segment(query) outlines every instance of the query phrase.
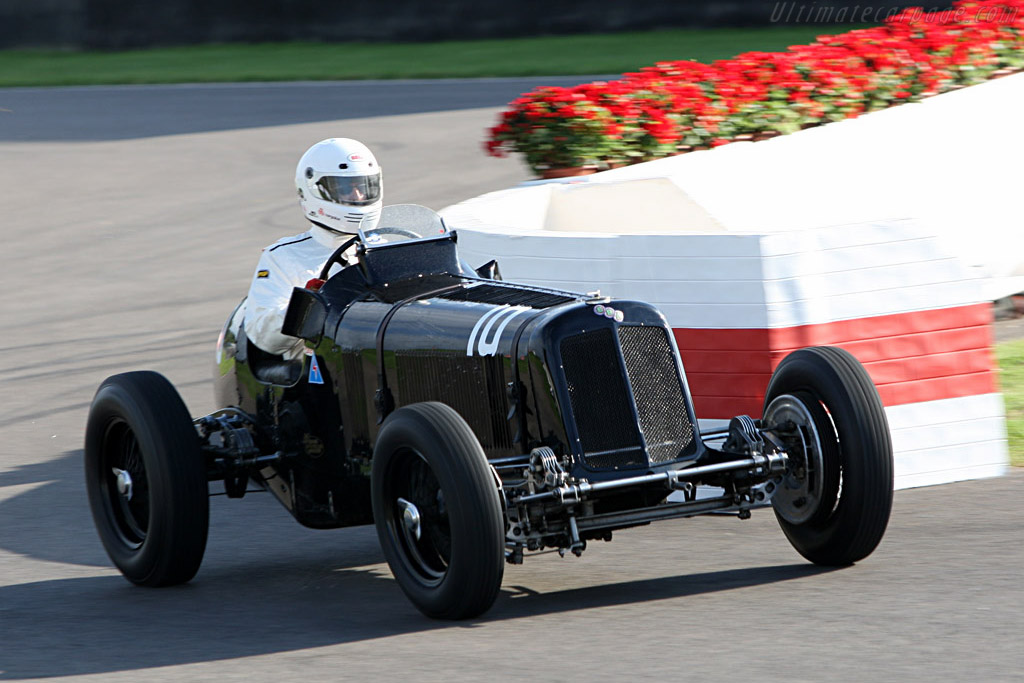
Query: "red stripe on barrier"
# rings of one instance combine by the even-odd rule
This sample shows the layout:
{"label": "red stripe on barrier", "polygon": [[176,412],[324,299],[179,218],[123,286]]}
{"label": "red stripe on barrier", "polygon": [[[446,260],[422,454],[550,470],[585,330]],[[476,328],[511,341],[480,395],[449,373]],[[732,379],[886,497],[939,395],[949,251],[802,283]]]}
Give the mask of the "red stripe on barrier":
{"label": "red stripe on barrier", "polygon": [[768,348],[771,334],[774,330],[764,329],[704,329],[680,328],[673,330],[678,346],[690,350],[743,351]]}
{"label": "red stripe on barrier", "polygon": [[714,396],[694,396],[695,407],[697,416],[702,419],[726,419],[739,415],[749,415],[756,418],[762,414],[762,400],[755,398],[745,398]]}
{"label": "red stripe on barrier", "polygon": [[[939,330],[839,342],[831,341],[826,343],[833,344],[839,343],[864,363],[919,355],[969,350],[989,347],[991,343],[991,329],[987,324],[956,329]],[[791,351],[798,347],[772,349],[772,358],[775,363]]]}
{"label": "red stripe on barrier", "polygon": [[771,354],[760,352],[751,352],[750,350],[734,351],[687,350],[684,360],[688,370],[692,368],[695,372],[720,373],[770,373],[773,366]]}
{"label": "red stripe on barrier", "polygon": [[759,415],[764,393],[773,370],[789,352],[806,346],[833,345],[845,348],[861,361],[878,387],[884,404],[888,406],[989,393],[997,391],[991,332],[992,310],[990,303],[777,329],[674,329],[674,333],[685,367],[699,418],[727,418],[737,414]]}
{"label": "red stripe on barrier", "polygon": [[763,395],[770,379],[770,373],[749,374],[741,373],[704,373],[687,369],[687,377],[691,392],[697,395],[716,395],[720,396],[732,394],[738,397],[752,397],[760,399]]}
{"label": "red stripe on barrier", "polygon": [[863,318],[787,328],[770,329],[771,344],[774,349],[793,349],[822,344],[840,345],[844,342],[849,342],[947,330],[954,330],[979,326],[986,327],[991,324],[993,317],[991,303],[972,305]]}

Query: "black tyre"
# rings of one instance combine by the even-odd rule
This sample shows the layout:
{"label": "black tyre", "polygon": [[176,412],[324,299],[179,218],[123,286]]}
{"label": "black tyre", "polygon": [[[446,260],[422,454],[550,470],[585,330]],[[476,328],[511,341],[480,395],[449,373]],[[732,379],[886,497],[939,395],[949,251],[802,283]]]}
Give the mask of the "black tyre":
{"label": "black tyre", "polygon": [[791,465],[772,502],[782,530],[798,552],[814,563],[832,566],[848,565],[866,557],[879,545],[888,524],[893,499],[893,459],[889,426],[877,391],[864,368],[851,354],[839,348],[817,347],[794,351],[782,361],[771,378],[765,399],[764,423],[767,428],[777,427],[791,457]]}
{"label": "black tyre", "polygon": [[472,430],[455,410],[443,404],[430,402],[406,406],[392,413],[383,424],[374,451],[371,482],[374,519],[382,548],[396,580],[409,599],[427,616],[445,619],[473,618],[490,608],[499,592],[504,570],[504,521],[497,485],[483,451]]}
{"label": "black tyre", "polygon": [[205,465],[191,418],[175,388],[162,376],[153,372],[132,372],[109,377],[96,392],[88,417],[85,441],[85,475],[91,510],[99,535],[110,558],[127,579],[138,585],[163,586],[187,582],[197,573],[205,550],[209,519],[209,506]]}

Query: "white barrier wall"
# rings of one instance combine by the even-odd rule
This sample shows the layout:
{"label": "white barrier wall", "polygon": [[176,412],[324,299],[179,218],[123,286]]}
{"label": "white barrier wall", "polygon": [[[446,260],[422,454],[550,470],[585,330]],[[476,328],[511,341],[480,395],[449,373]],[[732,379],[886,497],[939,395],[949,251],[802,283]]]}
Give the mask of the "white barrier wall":
{"label": "white barrier wall", "polygon": [[[482,224],[519,230],[537,228],[623,232],[752,232],[763,234],[838,225],[916,219],[941,241],[943,248],[986,281],[985,299],[992,300],[1024,291],[1024,213],[1020,209],[1018,158],[1024,158],[1024,137],[1016,133],[1024,106],[1024,77],[1021,73],[862,116],[758,142],[736,142],[710,150],[693,152],[565,181],[578,187],[544,184],[487,195],[463,203]],[[636,183],[646,179],[673,187],[679,196],[666,191],[651,200],[653,189]],[[593,185],[602,186],[600,192],[589,191]]]}
{"label": "white barrier wall", "polygon": [[460,205],[445,210],[447,221],[459,230],[460,252],[473,265],[496,257],[506,279],[580,291],[600,290],[617,298],[647,300],[661,309],[676,334],[699,419],[725,419],[741,412],[758,416],[770,373],[787,352],[808,345],[831,344],[847,348],[865,365],[879,389],[892,429],[896,461],[896,486],[900,488],[1004,474],[1008,461],[1004,415],[991,350],[991,309],[976,273],[945,252],[940,240],[912,221],[896,221],[763,234],[647,235],[513,230],[484,226]]}
{"label": "white barrier wall", "polygon": [[1024,157],[1024,137],[1014,134],[1024,103],[1024,74],[1017,74],[910,104],[760,142],[732,144],[573,179],[537,182],[467,200],[441,212],[460,233],[460,251],[472,263],[497,258],[507,279],[651,302],[661,309],[675,333],[699,419],[716,420],[743,413],[758,416],[771,372],[787,353],[800,347],[829,344],[846,348],[863,363],[878,388],[893,432],[897,488],[1004,474],[1008,463],[1004,410],[991,349],[991,300],[1024,290],[1024,215],[1019,210],[1019,178],[1008,162]]}

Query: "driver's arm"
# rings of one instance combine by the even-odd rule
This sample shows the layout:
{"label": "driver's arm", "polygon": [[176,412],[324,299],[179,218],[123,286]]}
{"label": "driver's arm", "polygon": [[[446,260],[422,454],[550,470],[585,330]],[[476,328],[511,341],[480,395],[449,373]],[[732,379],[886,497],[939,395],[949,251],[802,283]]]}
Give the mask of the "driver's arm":
{"label": "driver's arm", "polygon": [[300,357],[303,351],[301,340],[280,333],[284,317],[294,286],[303,287],[313,272],[302,264],[290,263],[280,258],[277,253],[285,250],[268,250],[262,253],[252,280],[246,305],[245,328],[247,336],[262,350],[291,359]]}

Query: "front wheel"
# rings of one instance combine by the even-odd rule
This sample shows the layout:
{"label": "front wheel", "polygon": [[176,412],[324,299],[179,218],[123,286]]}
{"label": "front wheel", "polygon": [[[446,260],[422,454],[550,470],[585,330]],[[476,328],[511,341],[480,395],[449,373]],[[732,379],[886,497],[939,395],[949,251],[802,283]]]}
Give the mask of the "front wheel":
{"label": "front wheel", "polygon": [[829,346],[801,349],[788,355],[775,370],[766,393],[763,427],[776,433],[784,442],[791,461],[772,503],[783,531],[798,553],[816,564],[835,566],[849,565],[870,555],[880,542],[888,524],[893,498],[893,458],[889,427],[878,392],[861,364],[847,351]]}
{"label": "front wheel", "polygon": [[373,514],[383,552],[400,587],[417,608],[429,617],[449,619],[471,618],[489,610],[499,592],[504,569],[504,520],[496,482],[478,439],[460,415],[445,404],[430,402],[406,406],[392,413],[384,423],[374,449],[371,482]]}
{"label": "front wheel", "polygon": [[208,532],[209,506],[205,465],[190,415],[176,390],[165,377],[153,372],[132,372],[109,377],[97,390],[88,415],[85,443],[85,476],[91,511],[102,542],[110,558],[127,579],[142,586],[164,586],[187,582],[196,574],[204,554]]}

